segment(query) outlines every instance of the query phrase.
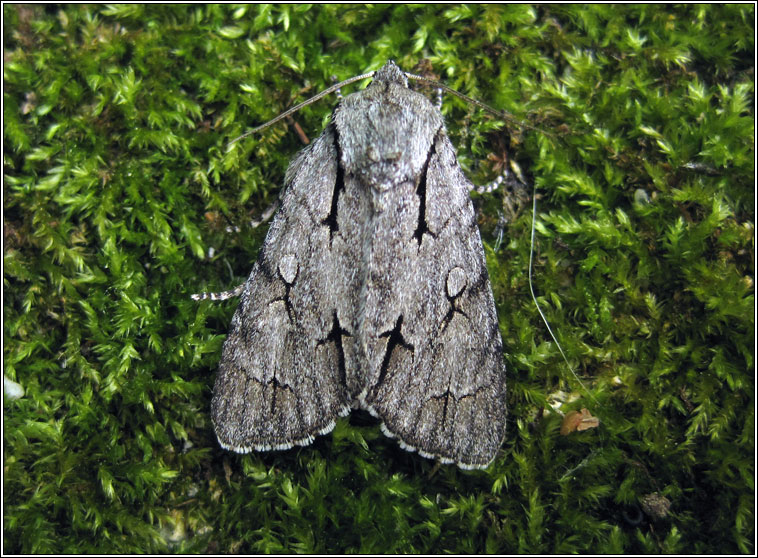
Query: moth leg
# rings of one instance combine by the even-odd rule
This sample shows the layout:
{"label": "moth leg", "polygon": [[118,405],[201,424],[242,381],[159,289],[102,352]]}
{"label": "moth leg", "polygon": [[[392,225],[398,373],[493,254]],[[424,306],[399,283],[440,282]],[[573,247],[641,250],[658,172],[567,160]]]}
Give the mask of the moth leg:
{"label": "moth leg", "polygon": [[[219,292],[207,292],[192,294],[191,299],[197,301],[205,300],[222,301],[240,296],[244,287],[244,283],[230,290]],[[249,226],[252,230],[269,220],[280,206],[278,198],[262,213],[259,219],[250,219]],[[225,229],[227,233],[241,233],[240,227],[235,225],[228,225]],[[212,257],[215,248],[210,247],[208,257]]]}
{"label": "moth leg", "polygon": [[472,184],[472,189],[480,194],[488,194],[493,192],[499,189],[500,185],[506,180],[505,175],[507,174],[507,170],[499,175],[492,181],[488,183],[481,186],[476,186]]}
{"label": "moth leg", "polygon": [[196,301],[206,300],[221,301],[240,296],[244,290],[245,284],[239,285],[233,289],[221,292],[207,292],[192,294],[191,298]]}
{"label": "moth leg", "polygon": [[[338,101],[340,101],[344,98],[341,92],[341,88],[339,87],[338,86],[335,92]],[[339,80],[337,76],[332,74],[331,79],[333,84],[337,84]]]}
{"label": "moth leg", "polygon": [[[262,213],[259,219],[251,219],[248,224],[251,229],[254,229],[266,222],[271,218],[279,207],[280,203],[278,199],[277,199]],[[241,233],[241,228],[236,225],[230,225],[225,228],[227,233]]]}
{"label": "moth leg", "polygon": [[497,251],[501,245],[506,225],[516,219],[522,208],[526,206],[529,200],[528,192],[529,188],[518,165],[513,161],[509,161],[511,169],[504,169],[493,181],[481,186],[473,186],[472,190],[484,195],[493,193],[502,189],[502,205],[498,212],[498,218],[494,232],[495,240],[494,250]]}

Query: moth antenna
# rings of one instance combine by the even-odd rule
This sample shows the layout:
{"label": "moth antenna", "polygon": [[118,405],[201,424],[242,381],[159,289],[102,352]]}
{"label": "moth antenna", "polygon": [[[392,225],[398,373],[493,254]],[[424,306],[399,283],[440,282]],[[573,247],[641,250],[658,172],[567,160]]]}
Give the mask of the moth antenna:
{"label": "moth antenna", "polygon": [[578,376],[569,362],[560,344],[554,334],[545,316],[540,307],[534,292],[532,277],[534,248],[537,201],[536,192],[536,186],[533,186],[533,210],[531,230],[530,252],[528,274],[529,286],[532,298],[537,309],[551,336],[559,350],[570,371],[583,389],[595,403],[598,403],[597,399],[591,393]]}
{"label": "moth antenna", "polygon": [[348,85],[356,81],[374,76],[376,72],[375,71],[353,77],[336,84],[326,89],[312,97],[287,110],[271,120],[261,125],[256,127],[240,136],[229,142],[228,146],[232,145],[238,141],[262,130],[274,124],[296,112],[302,108],[317,101],[326,96],[338,90],[343,86]]}
{"label": "moth antenna", "polygon": [[406,78],[423,82],[443,90],[492,114],[512,122],[522,127],[536,131],[549,136],[553,136],[553,134],[532,126],[521,121],[507,111],[496,109],[484,103],[466,95],[438,81],[409,73],[405,73]]}

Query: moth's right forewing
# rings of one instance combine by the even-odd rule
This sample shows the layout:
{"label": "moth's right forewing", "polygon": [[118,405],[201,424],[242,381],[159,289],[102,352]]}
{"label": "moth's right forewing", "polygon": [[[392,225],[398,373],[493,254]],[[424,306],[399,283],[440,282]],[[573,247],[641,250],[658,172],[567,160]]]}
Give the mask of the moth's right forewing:
{"label": "moth's right forewing", "polygon": [[312,441],[313,437],[331,430],[337,417],[350,411],[344,371],[353,357],[348,342],[350,330],[339,322],[338,308],[348,297],[343,261],[334,261],[341,253],[330,250],[330,227],[324,225],[332,211],[338,172],[336,142],[330,127],[293,162],[286,176],[281,208],[275,217],[247,282],[224,345],[212,402],[212,417],[221,446],[240,452],[254,450],[283,449]]}

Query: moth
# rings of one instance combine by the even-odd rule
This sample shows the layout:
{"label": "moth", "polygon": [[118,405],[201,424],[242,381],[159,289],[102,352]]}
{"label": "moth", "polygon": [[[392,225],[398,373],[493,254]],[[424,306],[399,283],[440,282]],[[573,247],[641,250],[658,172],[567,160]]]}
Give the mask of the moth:
{"label": "moth", "polygon": [[342,98],[324,132],[292,161],[286,173],[280,208],[274,217],[257,260],[245,284],[223,348],[211,405],[211,416],[219,442],[224,448],[237,452],[280,450],[311,443],[315,436],[331,432],[337,419],[360,407],[381,420],[383,433],[396,438],[404,449],[467,469],[485,467],[493,460],[505,436],[506,386],[502,342],[481,239],[469,193],[473,187],[459,166],[440,113],[426,97],[409,89],[406,75],[391,60],[376,73],[367,89]]}

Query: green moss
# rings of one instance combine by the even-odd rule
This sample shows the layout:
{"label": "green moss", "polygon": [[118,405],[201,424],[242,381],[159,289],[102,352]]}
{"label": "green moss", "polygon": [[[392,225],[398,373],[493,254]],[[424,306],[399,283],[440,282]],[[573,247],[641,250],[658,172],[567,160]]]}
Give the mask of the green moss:
{"label": "green moss", "polygon": [[[474,552],[754,553],[754,7],[750,5],[663,6],[383,5],[208,5],[25,6],[4,4],[4,373],[25,387],[25,397],[4,404],[4,551],[9,553],[260,552]],[[487,471],[465,472],[404,452],[380,434],[376,421],[358,412],[307,448],[239,457],[217,445],[208,417],[211,386],[235,303],[194,303],[190,293],[234,287],[248,274],[266,228],[229,235],[226,225],[243,225],[275,201],[287,164],[301,144],[284,124],[228,147],[229,140],[340,79],[380,67],[390,57],[409,70],[424,57],[451,87],[504,110],[540,131],[510,123],[504,128],[456,98],[446,98],[443,110],[462,164],[473,181],[484,184],[498,172],[487,156],[514,159],[540,192],[535,288],[568,357],[597,402],[580,389],[541,323],[527,288],[530,212],[521,210],[506,224],[506,241],[494,250],[499,194],[479,196],[484,236],[506,351],[509,392],[508,437],[496,462]],[[561,412],[587,407],[602,423],[596,429],[560,436]],[[335,101],[327,99],[294,115],[310,138],[319,134]],[[670,500],[670,514],[656,522],[639,512],[639,499],[654,492]]]}

